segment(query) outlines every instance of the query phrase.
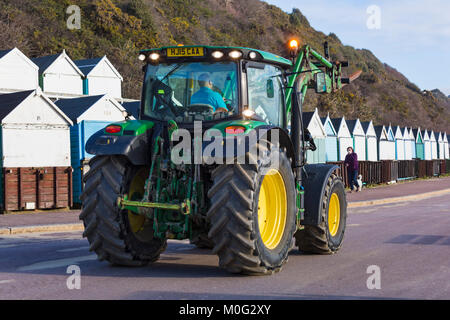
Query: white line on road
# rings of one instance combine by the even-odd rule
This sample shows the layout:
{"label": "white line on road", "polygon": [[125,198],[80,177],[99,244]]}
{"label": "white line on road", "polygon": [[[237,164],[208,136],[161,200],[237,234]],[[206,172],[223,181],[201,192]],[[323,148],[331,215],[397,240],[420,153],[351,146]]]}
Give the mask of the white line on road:
{"label": "white line on road", "polygon": [[11,280],[0,280],[0,284],[6,284],[11,283],[16,281],[13,279],[9,279]]}
{"label": "white line on road", "polygon": [[77,264],[79,262],[95,260],[97,259],[97,255],[87,255],[89,256],[84,256],[74,257],[62,259],[53,260],[41,262],[18,268],[18,271],[33,271],[46,269],[50,269],[60,267],[65,267],[71,265]]}

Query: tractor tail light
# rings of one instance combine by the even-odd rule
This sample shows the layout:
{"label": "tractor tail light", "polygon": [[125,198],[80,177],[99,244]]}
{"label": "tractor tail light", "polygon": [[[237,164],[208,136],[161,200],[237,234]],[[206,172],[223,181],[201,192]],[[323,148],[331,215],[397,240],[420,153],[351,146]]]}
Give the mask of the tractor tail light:
{"label": "tractor tail light", "polygon": [[113,134],[121,132],[122,128],[121,126],[113,125],[106,127],[105,132],[108,133]]}
{"label": "tractor tail light", "polygon": [[241,134],[245,133],[245,127],[239,126],[230,126],[226,128],[225,131],[228,134]]}

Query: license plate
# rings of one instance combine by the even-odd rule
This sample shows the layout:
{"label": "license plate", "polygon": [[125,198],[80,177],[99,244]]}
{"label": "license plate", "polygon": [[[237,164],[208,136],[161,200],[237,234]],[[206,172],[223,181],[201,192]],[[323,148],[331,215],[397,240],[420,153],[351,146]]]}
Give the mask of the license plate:
{"label": "license plate", "polygon": [[167,56],[170,57],[193,57],[204,56],[204,48],[202,47],[179,47],[177,48],[171,48],[167,49]]}

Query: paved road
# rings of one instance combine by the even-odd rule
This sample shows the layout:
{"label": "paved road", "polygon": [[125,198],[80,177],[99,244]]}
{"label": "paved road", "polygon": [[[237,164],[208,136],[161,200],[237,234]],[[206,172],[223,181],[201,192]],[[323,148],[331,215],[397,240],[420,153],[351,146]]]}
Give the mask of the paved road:
{"label": "paved road", "polygon": [[[30,234],[2,237],[0,241],[0,299],[356,299],[379,298],[450,299],[450,199],[448,195],[418,202],[354,209],[350,210],[345,243],[339,254],[331,256],[304,255],[292,250],[288,263],[280,273],[265,277],[251,277],[230,275],[216,267],[219,259],[207,251],[197,249],[186,242],[171,242],[159,262],[144,268],[132,268],[112,267],[108,263],[96,261],[95,255],[89,253],[87,240],[81,239],[81,232],[50,234]],[[66,282],[68,277],[67,265],[78,264],[81,269],[81,289],[68,290]],[[368,290],[367,285],[367,267],[377,265],[381,272],[381,289]]]}

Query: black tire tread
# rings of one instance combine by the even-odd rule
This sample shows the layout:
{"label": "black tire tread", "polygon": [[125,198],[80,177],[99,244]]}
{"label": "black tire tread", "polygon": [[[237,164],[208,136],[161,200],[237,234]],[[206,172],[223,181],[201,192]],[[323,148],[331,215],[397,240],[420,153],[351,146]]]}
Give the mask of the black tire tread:
{"label": "black tire tread", "polygon": [[152,256],[144,256],[137,254],[126,240],[126,233],[128,232],[119,209],[116,204],[116,200],[126,182],[126,176],[128,162],[124,159],[116,156],[96,156],[90,162],[90,171],[84,176],[85,188],[80,198],[83,203],[82,210],[79,217],[84,223],[85,229],[82,236],[87,238],[90,244],[90,251],[94,251],[97,255],[100,261],[106,260],[112,264],[116,265],[135,266],[142,266],[155,261],[159,258],[160,254],[165,250],[166,244],[154,252]]}
{"label": "black tire tread", "polygon": [[327,255],[336,253],[342,245],[342,241],[338,247],[334,248],[330,248],[329,243],[329,239],[328,226],[325,220],[327,217],[327,203],[330,196],[331,189],[333,182],[337,179],[342,180],[334,173],[329,176],[326,186],[322,203],[322,212],[321,223],[317,226],[305,225],[303,229],[296,232],[295,237],[296,245],[300,251],[307,253],[318,254],[327,254]]}
{"label": "black tire tread", "polygon": [[[255,232],[252,221],[255,192],[257,188],[256,179],[260,164],[239,164],[235,163],[220,165],[212,171],[213,185],[208,192],[211,205],[207,215],[212,227],[209,232],[208,237],[214,241],[213,253],[219,255],[219,266],[232,273],[238,273],[256,275],[272,274],[279,271],[286,262],[287,258],[279,265],[273,266],[266,266],[259,256],[257,250]],[[258,144],[257,147],[259,152],[266,152],[267,148]],[[247,154],[247,161],[252,155]]]}

